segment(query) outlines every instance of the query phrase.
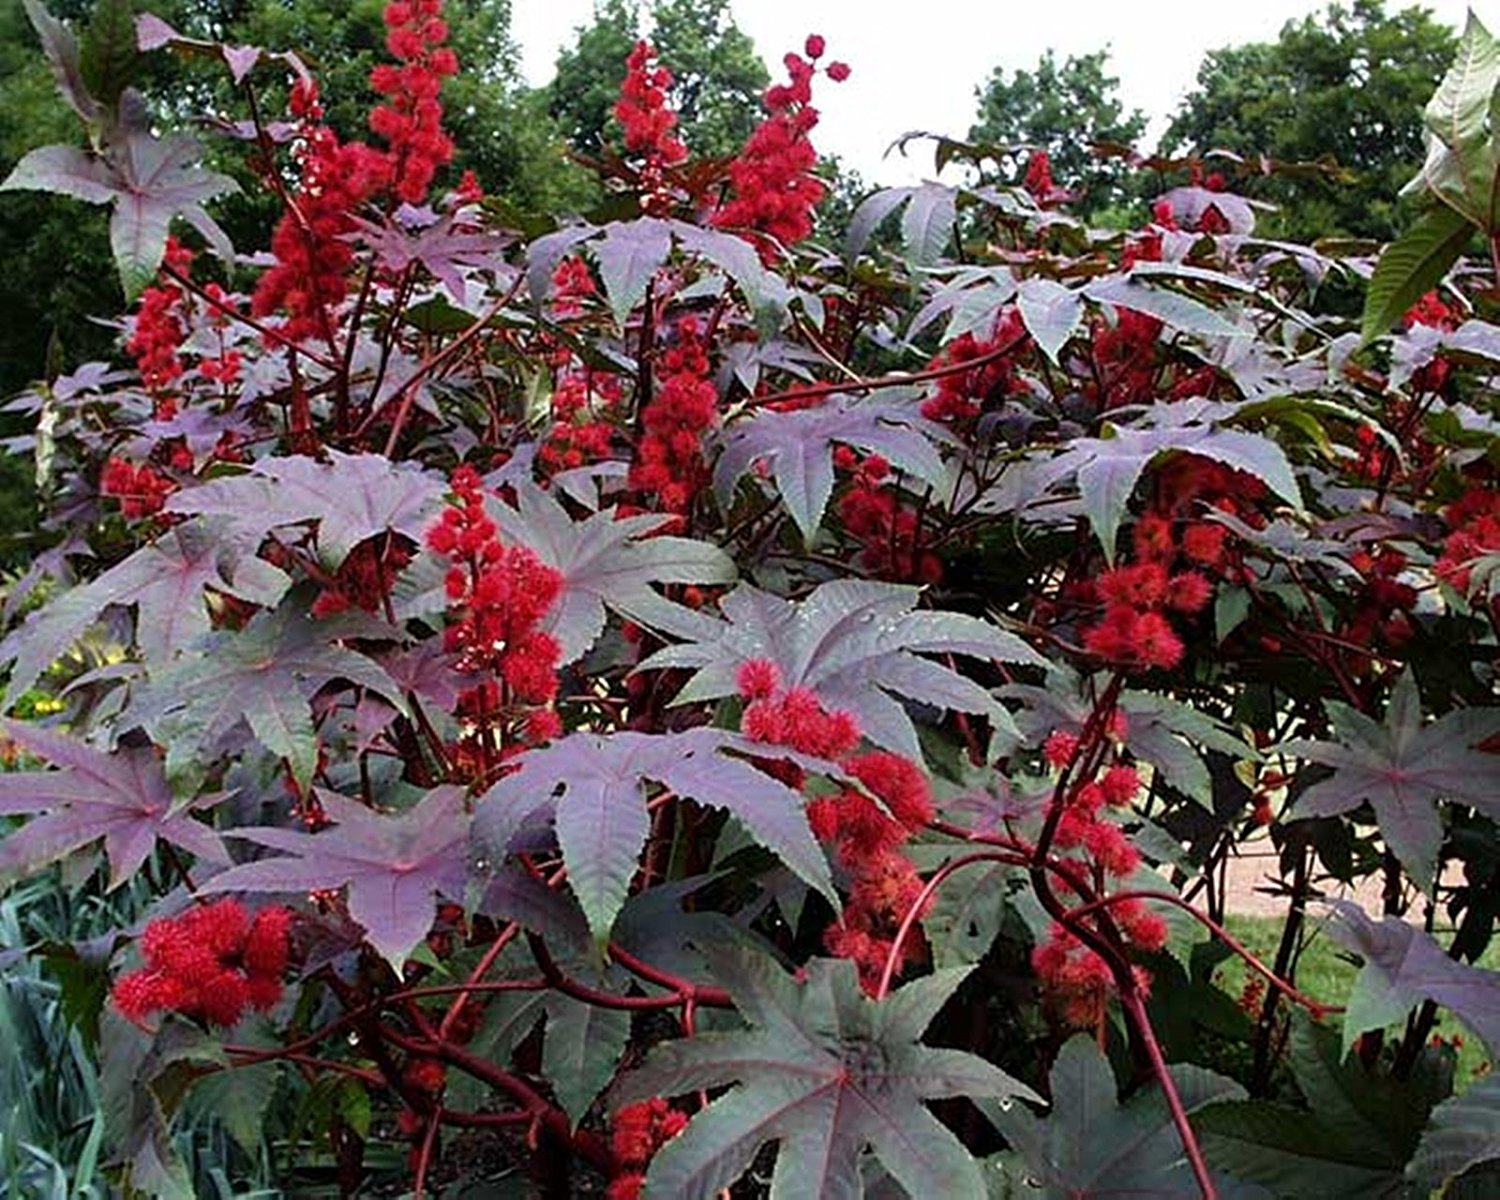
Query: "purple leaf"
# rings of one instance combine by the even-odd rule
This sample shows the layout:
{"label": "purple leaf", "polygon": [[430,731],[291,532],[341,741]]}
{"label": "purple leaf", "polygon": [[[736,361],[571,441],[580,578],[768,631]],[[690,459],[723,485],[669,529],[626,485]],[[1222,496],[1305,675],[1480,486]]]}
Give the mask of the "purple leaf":
{"label": "purple leaf", "polygon": [[94,121],[100,114],[100,106],[90,93],[82,72],[80,50],[77,40],[71,29],[51,15],[39,0],[23,0],[23,6],[29,20],[36,32],[60,93],[69,106],[86,123]]}
{"label": "purple leaf", "polygon": [[437,894],[463,903],[468,878],[467,853],[469,823],[463,787],[443,786],[428,793],[418,804],[400,815],[381,814],[335,793],[319,790],[318,797],[337,829],[313,834],[290,829],[246,828],[233,831],[233,835],[288,853],[283,857],[265,858],[221,872],[200,889],[207,892],[293,892],[347,886],[349,915],[364,928],[368,942],[400,972],[409,953],[429,932],[435,918]]}
{"label": "purple leaf", "polygon": [[1404,1017],[1415,1006],[1428,998],[1448,1008],[1483,1040],[1492,1054],[1500,1052],[1500,972],[1478,968],[1453,960],[1430,935],[1396,916],[1374,921],[1358,904],[1344,900],[1328,901],[1332,913],[1325,927],[1332,938],[1364,961],[1349,997],[1343,1023],[1345,1054],[1359,1034],[1367,1030],[1382,1028]]}
{"label": "purple leaf", "polygon": [[388,217],[382,224],[356,218],[359,235],[374,252],[379,264],[396,276],[415,266],[421,266],[446,289],[455,304],[462,306],[467,303],[466,271],[485,270],[504,274],[513,270],[500,258],[507,241],[499,235],[461,227],[451,213],[433,224],[412,232]]}
{"label": "purple leaf", "polygon": [[139,610],[135,640],[148,664],[164,660],[210,631],[204,588],[210,586],[257,603],[275,603],[291,582],[282,572],[247,552],[246,543],[224,536],[223,530],[211,524],[192,522],[178,525],[87,584],[64,592],[0,642],[0,663],[14,661],[6,696],[21,696],[109,606],[136,606]]}
{"label": "purple leaf", "polygon": [[167,841],[204,860],[222,863],[230,861],[218,835],[208,826],[194,819],[189,812],[213,806],[223,795],[200,796],[185,807],[174,804],[159,758],[152,748],[135,748],[107,753],[75,739],[30,724],[0,719],[0,733],[61,769],[0,774],[0,815],[43,813],[0,842],[0,877],[25,875],[102,838],[111,868],[111,889],[124,882],[136,872],[159,840]]}
{"label": "purple leaf", "polygon": [[1332,777],[1309,787],[1296,801],[1295,816],[1334,816],[1370,802],[1384,840],[1424,891],[1432,888],[1444,829],[1435,804],[1442,799],[1473,806],[1490,817],[1500,818],[1500,756],[1477,751],[1472,747],[1500,730],[1500,711],[1468,709],[1451,712],[1431,724],[1423,725],[1420,699],[1413,676],[1408,672],[1396,683],[1383,724],[1339,703],[1327,703],[1338,741],[1291,741],[1281,748],[1284,752],[1334,769]]}
{"label": "purple leaf", "polygon": [[775,662],[784,686],[812,688],[827,707],[852,713],[871,742],[921,760],[912,720],[893,696],[989,716],[1006,729],[1012,728],[1007,713],[984,688],[947,667],[914,657],[919,654],[954,654],[1038,666],[1043,660],[1019,639],[984,620],[962,614],[913,610],[921,594],[916,587],[869,581],[842,580],[823,584],[801,601],[792,602],[743,584],[720,603],[727,621],[702,620],[703,629],[689,641],[660,650],[641,664],[642,670],[681,666],[697,672],[677,696],[677,703],[711,700],[736,694],[738,668],[754,658]]}
{"label": "purple leaf", "polygon": [[220,478],[173,494],[166,507],[174,513],[224,515],[239,536],[254,545],[274,528],[317,520],[319,556],[328,567],[336,568],[358,542],[393,529],[419,544],[441,509],[446,486],[440,476],[409,463],[394,463],[379,454],[348,454],[329,449],[327,462],[299,455],[263,459],[244,474]]}
{"label": "purple leaf", "polygon": [[519,769],[490,788],[477,804],[474,833],[479,857],[498,864],[521,832],[544,818],[553,820],[571,885],[597,940],[605,940],[627,894],[650,826],[645,806],[648,784],[659,784],[683,798],[730,810],[760,843],[775,852],[790,869],[831,899],[835,898],[827,863],[808,826],[800,794],[731,753],[754,754],[754,744],[724,731],[700,728],[668,736],[626,732],[604,736],[580,732],[518,757]]}
{"label": "purple leaf", "polygon": [[922,1032],[967,974],[967,969],[939,972],[907,985],[881,1002],[862,992],[852,963],[814,958],[800,984],[769,959],[737,948],[706,946],[701,949],[751,1028],[736,1033],[707,1033],[657,1044],[641,1067],[623,1077],[610,1096],[615,1105],[704,1088],[730,1087],[652,1158],[646,1185],[649,1194],[706,1200],[740,1179],[765,1144],[778,1143],[771,1194],[852,1199],[862,1195],[862,1161],[869,1150],[910,1196],[971,1197],[986,1194],[977,1163],[951,1131],[928,1112],[923,1100],[964,1096],[1038,1099],[1029,1089],[973,1054],[921,1045]]}
{"label": "purple leaf", "polygon": [[714,485],[725,508],[732,502],[735,485],[760,460],[766,460],[783,501],[807,543],[812,543],[834,485],[833,450],[838,443],[883,456],[898,468],[938,489],[944,481],[944,466],[933,443],[946,439],[941,428],[920,416],[918,403],[886,397],[862,400],[849,396],[837,396],[817,407],[783,412],[762,410],[736,424],[725,434],[725,448],[714,467]]}
{"label": "purple leaf", "polygon": [[604,237],[591,246],[616,324],[623,328],[631,312],[644,298],[651,280],[670,254],[672,243],[670,226],[665,222],[650,217],[628,222],[612,222],[604,227]]}
{"label": "purple leaf", "polygon": [[286,760],[299,783],[308,784],[318,764],[318,741],[309,706],[312,696],[335,679],[367,688],[404,709],[399,689],[374,660],[330,641],[330,626],[284,608],[257,615],[241,630],[219,630],[207,636],[193,649],[154,672],[133,698],[128,716],[144,725],[168,751],[169,765],[215,755],[243,723],[268,751]]}
{"label": "purple leaf", "polygon": [[157,15],[148,12],[136,15],[136,25],[137,47],[140,51],[147,52],[153,51],[180,39],[181,35],[169,24]]}
{"label": "purple leaf", "polygon": [[1083,299],[1080,293],[1055,281],[1040,276],[1023,280],[1019,286],[1018,307],[1026,328],[1038,345],[1055,364],[1058,360],[1058,354],[1080,325],[1083,313]]}
{"label": "purple leaf", "polygon": [[517,509],[496,501],[488,504],[488,514],[496,520],[504,540],[527,547],[563,575],[564,589],[548,618],[547,628],[562,644],[564,664],[578,659],[592,647],[604,629],[606,607],[653,629],[671,631],[692,624],[697,614],[664,598],[652,585],[669,583],[724,584],[736,578],[733,560],[710,543],[668,536],[645,536],[668,519],[658,514],[619,519],[612,508],[575,522],[554,495],[524,481],[516,484]]}
{"label": "purple leaf", "polygon": [[1187,452],[1219,462],[1261,479],[1274,492],[1296,508],[1301,506],[1300,488],[1283,451],[1273,440],[1248,432],[1217,427],[1212,420],[1218,411],[1205,401],[1184,401],[1173,404],[1154,404],[1136,426],[1112,427],[1110,437],[1074,439],[1060,455],[1032,466],[1025,476],[1028,496],[1039,497],[1063,480],[1075,479],[1083,508],[1107,555],[1113,561],[1117,531],[1139,479],[1148,466],[1168,453]]}

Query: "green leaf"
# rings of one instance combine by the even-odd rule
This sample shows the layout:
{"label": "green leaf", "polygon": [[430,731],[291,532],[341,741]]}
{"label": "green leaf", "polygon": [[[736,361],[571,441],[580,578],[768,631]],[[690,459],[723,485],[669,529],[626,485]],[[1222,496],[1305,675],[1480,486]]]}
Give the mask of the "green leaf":
{"label": "green leaf", "polygon": [[731,1033],[708,1033],[658,1044],[640,1068],[624,1077],[611,1095],[614,1104],[708,1088],[731,1087],[653,1157],[646,1182],[647,1193],[682,1200],[707,1200],[742,1176],[764,1144],[778,1143],[770,1195],[787,1200],[854,1200],[864,1194],[861,1161],[870,1150],[893,1179],[913,1197],[973,1197],[985,1194],[978,1165],[959,1140],[925,1108],[921,1101],[955,1096],[1037,1099],[1031,1091],[974,1054],[922,1046],[920,1034],[969,972],[946,970],[909,984],[878,1003],[862,991],[852,962],[813,959],[800,984],[767,958],[738,949],[701,947],[716,976],[728,989],[750,1029]]}
{"label": "green leaf", "polygon": [[[1155,1200],[1188,1200],[1201,1194],[1187,1166],[1181,1140],[1159,1089],[1144,1089],[1122,1104],[1110,1062],[1088,1036],[1079,1035],[1063,1045],[1048,1081],[1052,1112],[1044,1119],[1013,1105],[981,1103],[980,1108],[1005,1136],[1025,1165],[1025,1172],[1048,1197],[1088,1200],[1150,1196]],[[1197,1067],[1178,1065],[1170,1069],[1184,1104],[1190,1114],[1212,1103],[1243,1097],[1245,1091],[1235,1082]],[[1220,1178],[1221,1196],[1229,1191]]]}
{"label": "green leaf", "polygon": [[81,40],[80,65],[83,77],[92,95],[111,108],[117,105],[124,90],[131,83],[138,57],[136,29],[132,0],[98,0],[93,6],[87,28]]}
{"label": "green leaf", "polygon": [[551,993],[546,1000],[547,1022],[543,1046],[542,1073],[551,1082],[558,1100],[575,1125],[581,1121],[595,1100],[611,1080],[628,1043],[631,1026],[630,1011],[592,1005],[565,995]]}
{"label": "green leaf", "polygon": [[1472,1083],[1464,1093],[1447,1100],[1432,1111],[1428,1125],[1406,1170],[1407,1176],[1426,1194],[1446,1187],[1460,1175],[1479,1164],[1500,1160],[1500,1076],[1493,1073]]}
{"label": "green leaf", "polygon": [[1467,218],[1450,207],[1438,206],[1405,231],[1396,241],[1385,247],[1367,289],[1361,327],[1362,340],[1367,342],[1387,332],[1420,297],[1438,284],[1462,252],[1474,230]]}
{"label": "green leaf", "polygon": [[1263,1102],[1214,1106],[1194,1121],[1204,1133],[1204,1149],[1210,1161],[1286,1196],[1395,1197],[1405,1196],[1403,1170],[1431,1110],[1451,1086],[1451,1075],[1420,1063],[1409,1079],[1401,1080],[1365,1068],[1358,1059],[1342,1057],[1338,1030],[1317,1024],[1299,1013],[1294,1019],[1288,1060],[1309,1112]]}
{"label": "green leaf", "polygon": [[190,1102],[196,1110],[221,1121],[233,1139],[247,1154],[255,1155],[266,1137],[265,1120],[280,1081],[281,1063],[266,1061],[204,1075],[194,1082],[189,1093]]}

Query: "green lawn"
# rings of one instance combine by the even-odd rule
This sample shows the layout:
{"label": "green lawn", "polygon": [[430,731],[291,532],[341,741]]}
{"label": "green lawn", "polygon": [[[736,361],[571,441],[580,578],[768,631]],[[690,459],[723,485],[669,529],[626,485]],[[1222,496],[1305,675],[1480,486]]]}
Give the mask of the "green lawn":
{"label": "green lawn", "polygon": [[[1345,951],[1318,930],[1316,922],[1311,922],[1307,944],[1300,958],[1296,975],[1296,984],[1306,994],[1333,1005],[1342,1005],[1347,998],[1358,970]],[[1273,961],[1283,924],[1278,918],[1231,915],[1227,921],[1228,929],[1251,950],[1269,964]],[[1439,1020],[1438,1031],[1448,1038],[1456,1034],[1464,1038],[1458,1053],[1458,1088],[1464,1087],[1487,1062],[1489,1056],[1480,1040],[1444,1011]],[[1231,996],[1238,995],[1244,983],[1246,967],[1235,957],[1224,964],[1219,973],[1222,985]],[[1489,969],[1500,969],[1500,945],[1493,941],[1478,964]]]}

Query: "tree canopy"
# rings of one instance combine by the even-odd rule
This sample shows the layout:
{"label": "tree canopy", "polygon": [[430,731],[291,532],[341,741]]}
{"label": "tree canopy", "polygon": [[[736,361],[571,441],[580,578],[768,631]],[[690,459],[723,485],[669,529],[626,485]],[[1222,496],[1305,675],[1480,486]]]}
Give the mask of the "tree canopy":
{"label": "tree canopy", "polygon": [[1091,143],[1105,141],[1133,144],[1144,135],[1147,118],[1138,108],[1126,111],[1118,96],[1119,79],[1108,72],[1108,51],[1103,49],[1079,56],[1068,56],[1060,65],[1051,49],[1042,55],[1033,71],[996,68],[986,83],[976,90],[979,113],[968,135],[972,141],[1002,145],[1025,146],[1046,151],[1059,185],[1082,192],[1076,210],[1089,216],[1119,200],[1124,168],[1115,160],[1100,161],[1092,154]]}
{"label": "tree canopy", "polygon": [[625,57],[638,38],[648,37],[675,78],[669,97],[687,144],[699,155],[726,157],[738,151],[759,117],[761,95],[769,82],[769,74],[751,39],[734,24],[728,0],[655,0],[644,13],[632,0],[600,0],[592,24],[577,29],[576,42],[558,55],[555,79],[546,87],[549,111],[578,151],[595,154],[611,139],[612,110],[625,74]]}
{"label": "tree canopy", "polygon": [[1333,4],[1322,13],[1286,23],[1275,42],[1227,47],[1208,53],[1199,70],[1195,89],[1187,96],[1163,140],[1164,151],[1227,149],[1243,155],[1266,155],[1285,163],[1328,159],[1342,169],[1338,175],[1278,175],[1266,180],[1260,194],[1281,206],[1270,226],[1291,239],[1343,234],[1388,239],[1399,229],[1397,193],[1423,159],[1421,112],[1453,56],[1455,34],[1425,9],[1414,7],[1387,14],[1380,0],[1355,0],[1351,7]]}

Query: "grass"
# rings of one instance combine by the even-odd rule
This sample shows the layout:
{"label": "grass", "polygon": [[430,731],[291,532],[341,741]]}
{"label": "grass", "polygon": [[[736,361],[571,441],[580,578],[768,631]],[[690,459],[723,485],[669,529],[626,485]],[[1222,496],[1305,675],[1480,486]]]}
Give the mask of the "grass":
{"label": "grass", "polygon": [[[1332,1005],[1342,1005],[1347,1000],[1359,969],[1354,960],[1340,947],[1318,929],[1314,922],[1309,932],[1296,969],[1296,984],[1304,993]],[[1448,1039],[1458,1035],[1463,1039],[1458,1051],[1456,1086],[1460,1091],[1478,1074],[1488,1069],[1488,1055],[1482,1043],[1444,1009],[1435,1030]],[[1265,962],[1272,964],[1284,924],[1280,918],[1230,915],[1227,921],[1228,930]],[[1222,986],[1232,996],[1239,994],[1245,982],[1246,967],[1236,958],[1226,962],[1219,971]],[[1500,938],[1490,944],[1477,965],[1493,970],[1500,970]]]}

